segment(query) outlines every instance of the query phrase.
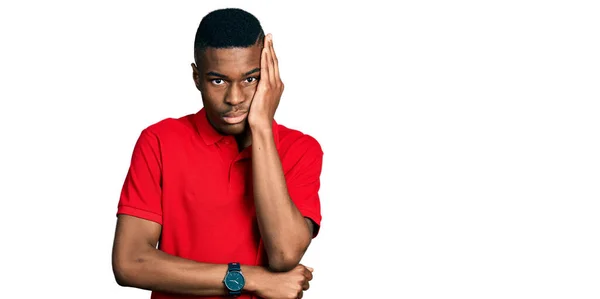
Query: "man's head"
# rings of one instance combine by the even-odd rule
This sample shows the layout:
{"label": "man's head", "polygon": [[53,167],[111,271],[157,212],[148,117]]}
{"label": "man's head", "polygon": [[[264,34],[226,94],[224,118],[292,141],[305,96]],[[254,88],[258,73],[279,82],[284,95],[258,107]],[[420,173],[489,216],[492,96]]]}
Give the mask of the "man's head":
{"label": "man's head", "polygon": [[263,46],[264,32],[258,19],[251,14],[240,9],[228,8],[213,11],[205,16],[200,23],[196,34],[194,46],[194,56],[196,63],[192,64],[194,81],[202,96],[203,104],[210,122],[216,130],[223,134],[236,135],[243,133],[247,123],[248,111],[257,86],[260,73],[260,59]]}

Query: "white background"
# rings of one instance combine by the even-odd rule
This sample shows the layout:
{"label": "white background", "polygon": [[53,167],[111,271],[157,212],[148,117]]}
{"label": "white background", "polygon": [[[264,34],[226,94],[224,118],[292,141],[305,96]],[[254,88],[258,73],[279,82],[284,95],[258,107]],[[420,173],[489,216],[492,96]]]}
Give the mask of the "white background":
{"label": "white background", "polygon": [[352,4],[298,1],[293,3],[232,1],[7,1],[0,5],[0,80],[1,291],[5,298],[150,298],[147,291],[118,287],[112,275],[110,257],[118,198],[135,141],[143,128],[162,119],[197,112],[202,102],[192,80],[193,38],[200,19],[212,9],[230,6],[245,8],[259,17],[266,32],[272,33],[286,90],[276,117],[280,123],[317,137],[325,152],[321,194],[323,219],[321,232],[302,262],[315,268],[315,277],[305,298],[600,298],[600,10],[596,1],[407,1],[393,4],[371,1]]}

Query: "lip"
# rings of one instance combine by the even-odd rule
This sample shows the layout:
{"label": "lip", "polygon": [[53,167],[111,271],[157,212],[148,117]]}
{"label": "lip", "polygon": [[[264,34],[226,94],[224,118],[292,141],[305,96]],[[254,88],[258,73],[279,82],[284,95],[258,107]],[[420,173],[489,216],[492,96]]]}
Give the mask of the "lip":
{"label": "lip", "polygon": [[223,116],[223,119],[226,123],[231,124],[236,124],[240,123],[245,120],[246,116],[247,116],[248,112],[238,112],[234,113],[230,113]]}

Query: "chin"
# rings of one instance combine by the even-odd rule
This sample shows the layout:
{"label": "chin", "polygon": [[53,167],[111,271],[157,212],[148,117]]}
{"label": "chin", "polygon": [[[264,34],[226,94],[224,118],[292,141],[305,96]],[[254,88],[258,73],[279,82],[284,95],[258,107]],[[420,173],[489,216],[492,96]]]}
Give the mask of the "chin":
{"label": "chin", "polygon": [[244,133],[244,132],[246,128],[246,121],[240,123],[232,125],[226,124],[222,125],[221,128],[222,133],[226,134],[227,135],[238,135]]}

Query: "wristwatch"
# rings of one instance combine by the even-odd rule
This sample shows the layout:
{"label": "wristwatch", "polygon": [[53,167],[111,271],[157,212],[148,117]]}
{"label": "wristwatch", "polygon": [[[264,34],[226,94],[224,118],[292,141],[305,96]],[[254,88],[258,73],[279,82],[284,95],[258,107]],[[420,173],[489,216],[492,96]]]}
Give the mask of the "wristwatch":
{"label": "wristwatch", "polygon": [[240,264],[236,262],[228,263],[228,268],[227,272],[223,281],[229,293],[229,296],[236,297],[240,295],[243,288],[245,284],[245,279],[241,271]]}

